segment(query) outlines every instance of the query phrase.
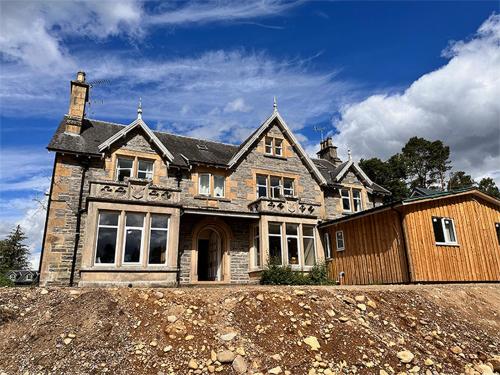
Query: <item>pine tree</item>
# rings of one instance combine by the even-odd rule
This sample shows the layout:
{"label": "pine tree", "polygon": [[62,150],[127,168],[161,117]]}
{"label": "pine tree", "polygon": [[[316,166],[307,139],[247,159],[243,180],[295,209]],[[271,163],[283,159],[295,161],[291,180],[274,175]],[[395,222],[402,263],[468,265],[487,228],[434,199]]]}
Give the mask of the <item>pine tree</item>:
{"label": "pine tree", "polygon": [[448,190],[460,189],[473,187],[475,185],[475,181],[472,179],[471,175],[467,175],[466,172],[462,171],[458,171],[451,174],[447,189]]}
{"label": "pine tree", "polygon": [[483,192],[499,199],[500,199],[500,191],[493,179],[489,177],[485,177],[479,182],[478,186],[479,190],[483,191]]}
{"label": "pine tree", "polygon": [[24,242],[26,237],[19,224],[6,238],[0,241],[0,271],[5,272],[9,270],[24,269],[30,268],[28,260],[29,254],[29,249]]}

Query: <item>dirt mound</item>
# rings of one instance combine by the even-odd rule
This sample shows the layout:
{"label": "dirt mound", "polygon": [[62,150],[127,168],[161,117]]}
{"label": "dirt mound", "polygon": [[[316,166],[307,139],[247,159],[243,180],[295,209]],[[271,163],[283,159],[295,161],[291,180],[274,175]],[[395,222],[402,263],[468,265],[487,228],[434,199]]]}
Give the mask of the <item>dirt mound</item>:
{"label": "dirt mound", "polygon": [[0,288],[0,374],[177,374],[233,373],[264,374],[430,374],[490,374],[500,370],[500,285],[444,285],[440,286],[405,286],[352,288],[320,287],[236,287],[173,289],[134,289]]}

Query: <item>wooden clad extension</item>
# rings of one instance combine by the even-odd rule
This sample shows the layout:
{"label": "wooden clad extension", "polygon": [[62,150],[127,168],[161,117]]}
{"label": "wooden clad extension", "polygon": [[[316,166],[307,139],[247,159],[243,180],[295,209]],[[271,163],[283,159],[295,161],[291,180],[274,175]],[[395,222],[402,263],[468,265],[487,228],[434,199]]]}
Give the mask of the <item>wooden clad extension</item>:
{"label": "wooden clad extension", "polygon": [[[500,281],[500,246],[496,236],[495,223],[500,223],[500,211],[498,206],[475,195],[467,194],[403,206],[405,216],[404,223],[410,254],[410,263],[412,267],[412,282],[473,281]],[[453,219],[456,231],[458,245],[450,246],[436,245],[432,224],[432,217],[443,217]]]}
{"label": "wooden clad extension", "polygon": [[[391,209],[387,209],[375,215],[370,215],[329,226],[325,229],[330,235],[332,247],[332,259],[328,262],[330,278],[337,280],[341,271],[345,273],[341,283],[348,284],[369,284],[404,283],[409,281],[408,269],[403,244],[404,238],[401,229],[397,212]],[[345,251],[337,251],[336,231],[343,231]]]}
{"label": "wooden clad extension", "polygon": [[[500,245],[496,225],[500,225],[500,201],[475,190],[412,199],[338,219],[319,225],[322,231],[330,235],[331,251],[332,255],[328,263],[329,277],[344,284],[376,284],[380,283],[500,281]],[[436,242],[433,220],[441,218],[446,222],[453,224],[455,240]],[[340,230],[344,236],[344,250],[337,251],[336,234]],[[342,271],[345,277],[338,277]]]}

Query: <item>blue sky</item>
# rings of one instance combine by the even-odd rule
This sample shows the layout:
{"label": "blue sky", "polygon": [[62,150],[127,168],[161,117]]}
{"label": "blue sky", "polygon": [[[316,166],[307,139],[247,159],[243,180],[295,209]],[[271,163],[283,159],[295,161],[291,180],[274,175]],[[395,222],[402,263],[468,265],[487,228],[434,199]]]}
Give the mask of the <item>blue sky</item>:
{"label": "blue sky", "polygon": [[70,80],[80,68],[85,70],[89,81],[104,79],[109,83],[93,87],[87,116],[126,124],[134,120],[138,98],[143,97],[144,119],[152,128],[233,143],[241,142],[272,110],[272,98],[276,94],[280,112],[294,130],[308,152],[314,155],[320,137],[312,128],[320,124],[333,137],[342,156],[351,147],[354,157],[387,157],[400,150],[408,138],[415,135],[442,140],[451,146],[455,170],[463,169],[477,178],[490,176],[500,182],[500,21],[498,1],[386,2],[223,1],[217,2],[145,2],[127,0],[118,2],[19,2],[1,1],[0,6],[0,127],[0,236],[20,222],[27,231],[35,255],[39,249],[44,217],[42,201],[50,180],[52,157],[45,148],[60,119],[67,111]]}

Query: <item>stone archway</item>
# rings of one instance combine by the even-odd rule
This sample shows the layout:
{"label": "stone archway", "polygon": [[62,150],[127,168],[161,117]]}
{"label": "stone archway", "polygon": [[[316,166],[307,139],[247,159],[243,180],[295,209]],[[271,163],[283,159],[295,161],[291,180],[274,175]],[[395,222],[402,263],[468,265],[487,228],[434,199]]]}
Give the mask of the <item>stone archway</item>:
{"label": "stone archway", "polygon": [[192,283],[199,282],[230,282],[231,278],[230,265],[230,241],[232,237],[231,231],[227,224],[220,220],[206,219],[197,224],[193,232],[193,236],[190,279]]}

